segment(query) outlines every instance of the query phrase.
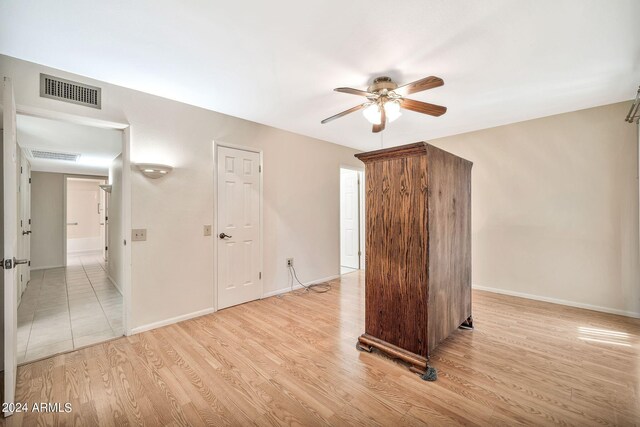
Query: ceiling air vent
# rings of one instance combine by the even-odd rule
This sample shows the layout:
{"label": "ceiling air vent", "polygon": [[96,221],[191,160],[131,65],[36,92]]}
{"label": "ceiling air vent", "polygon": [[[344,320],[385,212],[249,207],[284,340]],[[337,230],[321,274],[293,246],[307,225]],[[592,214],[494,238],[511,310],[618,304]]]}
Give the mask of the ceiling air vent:
{"label": "ceiling air vent", "polygon": [[80,155],[78,154],[72,153],[56,152],[44,150],[31,149],[29,151],[32,158],[54,160],[59,160],[63,161],[76,162]]}
{"label": "ceiling air vent", "polygon": [[77,104],[99,109],[101,108],[101,88],[80,83],[48,75],[44,74],[40,74],[40,96],[44,97]]}

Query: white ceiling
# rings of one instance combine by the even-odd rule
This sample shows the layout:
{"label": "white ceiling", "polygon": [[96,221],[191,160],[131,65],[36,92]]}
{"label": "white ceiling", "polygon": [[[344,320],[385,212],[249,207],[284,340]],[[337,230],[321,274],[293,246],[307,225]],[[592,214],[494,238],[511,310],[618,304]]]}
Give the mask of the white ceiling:
{"label": "white ceiling", "polygon": [[[73,1],[3,0],[0,4],[0,52],[13,56],[318,138],[362,149],[389,146],[422,140],[631,99],[640,81],[640,0],[485,0],[437,1],[327,0],[320,2],[294,0],[217,2],[164,0]],[[372,134],[368,123],[359,112],[322,126],[320,120],[362,102],[357,96],[331,92],[337,86],[365,87],[377,75],[388,75],[403,84],[432,74],[443,78],[446,86],[413,95],[417,99],[447,106],[449,111],[439,119],[407,111],[381,134]]]}
{"label": "white ceiling", "polygon": [[17,115],[17,136],[19,145],[26,151],[34,149],[63,153],[80,154],[77,162],[32,158],[27,155],[33,171],[99,175],[108,175],[108,168],[112,161],[122,150],[122,136],[121,131],[87,126],[22,115]]}

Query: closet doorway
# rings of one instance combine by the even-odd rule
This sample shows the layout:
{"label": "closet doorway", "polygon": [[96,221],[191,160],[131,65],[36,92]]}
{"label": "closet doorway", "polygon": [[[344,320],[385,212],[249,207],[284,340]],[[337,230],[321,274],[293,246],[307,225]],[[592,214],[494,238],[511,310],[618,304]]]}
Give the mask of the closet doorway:
{"label": "closet doorway", "polygon": [[340,274],[347,274],[364,268],[364,188],[364,173],[362,170],[346,167],[340,167]]}

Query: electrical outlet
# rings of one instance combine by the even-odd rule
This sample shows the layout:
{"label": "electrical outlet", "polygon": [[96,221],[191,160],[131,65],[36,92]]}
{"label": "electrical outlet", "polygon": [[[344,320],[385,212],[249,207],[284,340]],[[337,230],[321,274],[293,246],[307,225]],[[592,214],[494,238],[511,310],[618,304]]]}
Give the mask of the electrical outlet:
{"label": "electrical outlet", "polygon": [[293,258],[287,258],[286,263],[287,263],[287,267],[292,267],[293,265]]}
{"label": "electrical outlet", "polygon": [[204,236],[211,236],[212,234],[212,226],[210,225],[204,225]]}
{"label": "electrical outlet", "polygon": [[147,230],[145,229],[132,229],[132,241],[146,241],[146,234]]}

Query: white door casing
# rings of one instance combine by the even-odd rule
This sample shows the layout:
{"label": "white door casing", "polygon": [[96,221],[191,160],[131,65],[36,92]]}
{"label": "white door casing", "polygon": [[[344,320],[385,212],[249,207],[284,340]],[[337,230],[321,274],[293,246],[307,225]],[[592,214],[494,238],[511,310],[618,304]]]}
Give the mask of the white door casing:
{"label": "white door casing", "polygon": [[[4,282],[4,402],[15,403],[15,394],[17,367],[17,293],[16,268],[5,268],[13,265],[13,261],[17,254],[17,233],[18,195],[16,178],[17,168],[16,110],[12,83],[10,79],[5,77],[3,83],[3,210],[4,263],[5,267],[3,274]],[[13,412],[5,412],[4,416],[9,416]]]}
{"label": "white door casing", "polygon": [[359,257],[360,240],[359,207],[359,172],[355,170],[341,168],[340,173],[340,218],[341,266],[357,269],[360,268]]}
{"label": "white door casing", "polygon": [[260,153],[240,149],[218,146],[217,151],[217,233],[214,237],[217,241],[217,308],[220,309],[262,298],[261,259],[261,216]]}

